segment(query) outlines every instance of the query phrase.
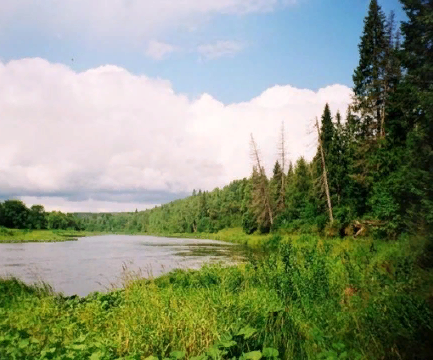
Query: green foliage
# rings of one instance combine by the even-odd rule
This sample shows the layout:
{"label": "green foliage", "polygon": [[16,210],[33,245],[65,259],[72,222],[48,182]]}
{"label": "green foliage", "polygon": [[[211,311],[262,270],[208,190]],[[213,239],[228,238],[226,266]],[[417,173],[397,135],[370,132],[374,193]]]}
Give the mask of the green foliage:
{"label": "green foliage", "polygon": [[427,358],[432,345],[428,340],[432,333],[432,309],[429,302],[432,274],[419,266],[419,257],[423,254],[424,240],[407,236],[391,243],[371,240],[356,241],[320,238],[312,235],[274,238],[278,245],[274,251],[251,262],[230,267],[218,265],[207,266],[199,270],[177,270],[156,279],[144,279],[125,284],[123,289],[105,293],[94,293],[82,298],[76,296],[68,297],[53,293],[47,286],[28,286],[15,279],[0,279],[0,359],[33,359],[193,359],[197,360],[224,359],[338,359]]}
{"label": "green foliage", "polygon": [[68,230],[81,230],[79,219],[71,214],[66,214],[59,212],[46,213],[44,207],[41,205],[34,205],[29,209],[21,200],[7,200],[0,204],[0,227],[4,227],[14,229],[35,229],[40,230],[45,229]]}
{"label": "green foliage", "polygon": [[22,201],[18,200],[6,200],[1,204],[0,219],[0,226],[3,226],[9,228],[17,229],[21,228],[26,228],[28,224],[29,209],[25,205]]}

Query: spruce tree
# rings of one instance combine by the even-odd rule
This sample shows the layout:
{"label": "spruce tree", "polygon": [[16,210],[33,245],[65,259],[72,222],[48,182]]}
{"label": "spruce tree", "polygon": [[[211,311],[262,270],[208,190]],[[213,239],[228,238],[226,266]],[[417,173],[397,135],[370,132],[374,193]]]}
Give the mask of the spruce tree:
{"label": "spruce tree", "polygon": [[284,198],[282,195],[282,177],[284,176],[279,161],[277,160],[274,166],[273,171],[273,176],[270,183],[271,190],[270,188],[272,203],[274,207],[274,213],[278,213],[282,210],[284,206],[283,202]]}
{"label": "spruce tree", "polygon": [[268,203],[263,199],[267,199],[268,195],[269,187],[269,181],[264,173],[264,169],[261,169],[261,171],[257,170],[257,167],[254,167],[251,182],[252,180],[252,191],[251,212],[256,221],[261,232],[269,232],[273,221],[272,222],[271,214],[268,208]]}
{"label": "spruce tree", "polygon": [[[326,104],[321,118],[320,134],[320,138],[323,149],[326,166],[329,190],[332,195],[333,191],[333,184],[332,182],[334,178],[332,172],[333,170],[330,161],[332,157],[332,151],[335,128],[333,122],[332,115],[328,104]],[[317,152],[313,160],[313,174],[315,181],[314,189],[321,213],[327,211],[327,205],[324,172],[320,147],[318,147]]]}
{"label": "spruce tree", "polygon": [[288,220],[291,221],[298,219],[309,220],[308,215],[312,205],[311,199],[313,186],[313,181],[311,171],[309,165],[305,159],[302,157],[297,160],[292,179],[289,183],[287,198],[287,208]]}
{"label": "spruce tree", "polygon": [[320,129],[322,144],[326,157],[330,153],[332,145],[334,133],[334,129],[335,130],[331,113],[328,102],[325,106],[324,111],[321,118],[321,131]]}
{"label": "spruce tree", "polygon": [[407,189],[405,197],[410,200],[409,217],[415,221],[420,222],[420,214],[423,214],[422,218],[433,228],[433,166],[433,36],[433,0],[401,0],[405,10],[408,20],[403,22],[401,28],[404,39],[402,46],[402,63],[406,71],[405,79],[400,87],[402,94],[399,99],[401,119],[398,123],[400,130],[407,133],[406,140],[407,147],[404,152],[406,156],[405,166],[402,172]]}
{"label": "spruce tree", "polygon": [[347,168],[345,156],[345,147],[343,135],[343,129],[341,121],[341,114],[337,111],[336,118],[336,125],[334,131],[331,147],[328,156],[327,166],[330,170],[329,173],[330,191],[332,195],[332,203],[336,206],[340,205],[344,184],[345,177],[347,176]]}
{"label": "spruce tree", "polygon": [[353,90],[355,96],[354,109],[361,114],[362,120],[362,133],[365,138],[375,138],[380,132],[380,125],[382,121],[383,105],[383,98],[385,90],[384,81],[385,72],[384,68],[388,44],[386,36],[385,25],[385,16],[381,8],[376,0],[371,0],[367,17],[364,20],[364,28],[359,47],[360,58],[358,67],[356,68],[353,76],[354,86]]}

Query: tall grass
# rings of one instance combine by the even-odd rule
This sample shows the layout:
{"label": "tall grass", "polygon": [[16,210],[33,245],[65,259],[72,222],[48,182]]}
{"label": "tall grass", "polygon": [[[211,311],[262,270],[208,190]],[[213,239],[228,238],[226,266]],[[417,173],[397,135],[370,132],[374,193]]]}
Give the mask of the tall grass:
{"label": "tall grass", "polygon": [[93,233],[80,231],[68,230],[33,230],[11,229],[0,227],[0,243],[12,243],[35,242],[59,242],[76,240],[77,238],[91,235],[95,235],[98,233]]}
{"label": "tall grass", "polygon": [[177,270],[156,279],[135,279],[127,276],[124,288],[104,294],[95,293],[83,298],[58,295],[40,287],[28,286],[14,279],[0,280],[0,359],[144,359],[150,356],[178,358],[204,355],[199,359],[258,359],[262,356],[285,359],[427,359],[431,357],[432,313],[431,305],[432,273],[430,269],[419,265],[424,246],[422,239],[408,237],[392,243],[363,240],[320,239],[314,236],[305,235],[292,239],[277,236],[269,237],[265,243],[271,251],[270,255],[236,266],[211,265],[198,270]]}

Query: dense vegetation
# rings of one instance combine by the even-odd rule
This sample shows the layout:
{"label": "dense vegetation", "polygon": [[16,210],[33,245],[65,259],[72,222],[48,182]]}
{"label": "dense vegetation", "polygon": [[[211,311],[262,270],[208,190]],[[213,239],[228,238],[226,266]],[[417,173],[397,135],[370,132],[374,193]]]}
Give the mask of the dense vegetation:
{"label": "dense vegetation", "polygon": [[81,226],[77,218],[72,214],[65,214],[59,211],[46,212],[42,205],[34,205],[29,208],[21,201],[13,199],[15,200],[7,200],[0,204],[0,228],[5,227],[11,229],[32,229],[41,230],[46,229],[57,230],[61,229],[66,230],[81,230]]}
{"label": "dense vegetation", "polygon": [[235,267],[212,266],[196,271],[178,270],[155,279],[136,279],[134,274],[125,273],[125,288],[105,294],[95,293],[83,298],[62,296],[51,293],[47,287],[27,286],[14,279],[0,280],[0,359],[144,359],[149,356],[167,357],[198,356],[202,359],[228,359],[237,358],[257,360],[263,355],[277,359],[427,359],[432,357],[431,298],[432,272],[425,268],[426,262],[421,239],[406,237],[392,243],[375,240],[322,240],[316,236],[307,235],[292,238],[273,235],[266,246],[275,250],[270,255]]}

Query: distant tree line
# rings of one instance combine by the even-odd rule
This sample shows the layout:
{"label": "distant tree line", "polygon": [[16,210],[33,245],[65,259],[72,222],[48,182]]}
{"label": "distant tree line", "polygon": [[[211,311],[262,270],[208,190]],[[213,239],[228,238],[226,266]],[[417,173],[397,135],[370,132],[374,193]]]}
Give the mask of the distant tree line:
{"label": "distant tree line", "polygon": [[[334,115],[327,104],[319,121],[317,121],[318,144],[316,156],[309,162],[302,157],[293,164],[287,161],[283,128],[278,146],[280,156],[274,166],[271,178],[266,175],[258,147],[252,135],[251,142],[254,165],[251,177],[235,181],[221,189],[210,191],[193,191],[192,196],[145,211],[117,214],[82,214],[75,216],[84,229],[95,230],[164,233],[214,232],[227,227],[243,227],[246,233],[271,231],[282,229],[297,231],[328,231],[342,235],[362,232],[367,225],[383,236],[393,237],[405,231],[433,234],[433,11],[432,0],[400,0],[408,19],[396,27],[393,12],[387,18],[376,0],[371,0],[359,46],[359,63],[353,74],[353,101],[344,117],[338,112]],[[8,217],[4,226],[17,226],[15,222],[41,225],[38,215],[41,210],[31,208],[21,221]],[[48,228],[49,216],[44,216]]]}
{"label": "distant tree line", "polygon": [[81,230],[82,228],[79,219],[72,214],[66,214],[59,211],[46,212],[42,205],[34,205],[29,208],[20,200],[7,200],[0,203],[0,226],[15,229],[58,229]]}

